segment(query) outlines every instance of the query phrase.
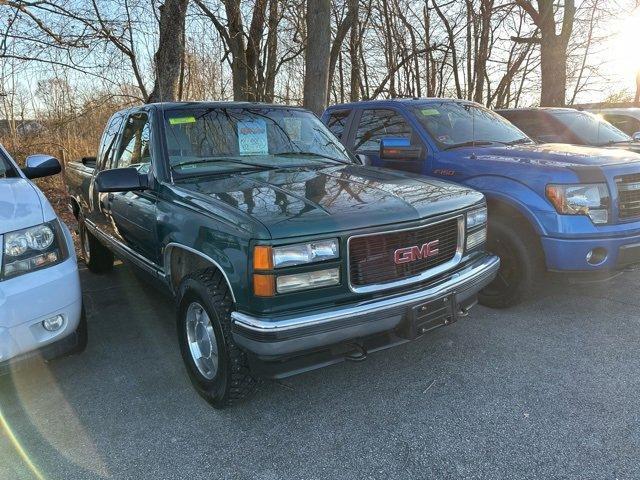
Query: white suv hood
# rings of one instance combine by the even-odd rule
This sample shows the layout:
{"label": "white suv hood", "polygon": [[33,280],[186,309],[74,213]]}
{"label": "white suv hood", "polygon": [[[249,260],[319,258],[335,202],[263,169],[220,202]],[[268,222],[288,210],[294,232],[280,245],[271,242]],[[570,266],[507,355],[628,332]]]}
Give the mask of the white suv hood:
{"label": "white suv hood", "polygon": [[45,221],[41,197],[38,191],[28,180],[21,178],[8,178],[6,179],[0,179],[0,234],[40,224]]}

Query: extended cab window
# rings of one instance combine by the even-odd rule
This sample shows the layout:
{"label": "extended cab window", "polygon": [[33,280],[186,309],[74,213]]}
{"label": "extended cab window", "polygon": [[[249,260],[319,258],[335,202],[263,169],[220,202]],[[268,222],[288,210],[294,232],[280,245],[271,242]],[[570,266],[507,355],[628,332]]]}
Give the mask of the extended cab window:
{"label": "extended cab window", "polygon": [[101,140],[100,145],[98,150],[97,163],[99,169],[104,169],[108,165],[113,146],[123,121],[124,116],[120,111],[112,116],[108,123]]}
{"label": "extended cab window", "polygon": [[151,160],[150,149],[150,132],[148,118],[146,114],[134,114],[128,118],[127,122],[123,131],[119,150],[114,162],[114,167],[120,168],[131,167],[135,167],[139,169],[143,169],[149,165]]}
{"label": "extended cab window", "polygon": [[356,135],[354,146],[354,150],[359,153],[369,151],[379,151],[381,139],[387,137],[399,137],[412,139],[412,129],[404,118],[398,113],[392,110],[386,109],[376,109],[372,110],[363,110]]}
{"label": "extended cab window", "polygon": [[339,111],[334,111],[330,113],[327,123],[327,126],[332,133],[339,139],[342,139],[346,124],[348,118],[350,114],[350,110],[343,110]]}

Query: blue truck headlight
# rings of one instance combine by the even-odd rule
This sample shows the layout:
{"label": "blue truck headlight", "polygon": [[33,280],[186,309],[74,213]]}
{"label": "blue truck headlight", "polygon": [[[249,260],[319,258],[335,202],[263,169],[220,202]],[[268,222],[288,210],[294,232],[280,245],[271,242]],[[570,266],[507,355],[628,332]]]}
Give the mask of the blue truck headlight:
{"label": "blue truck headlight", "polygon": [[603,183],[596,184],[567,184],[561,185],[549,184],[546,188],[546,196],[555,208],[558,213],[568,215],[585,215],[589,216],[594,224],[606,224],[609,219],[609,210],[610,198],[607,186]]}
{"label": "blue truck headlight", "polygon": [[478,209],[468,212],[466,216],[466,226],[467,230],[484,225],[487,221],[487,207],[482,208]]}
{"label": "blue truck headlight", "polygon": [[51,222],[8,233],[3,236],[2,251],[2,259],[0,273],[0,279],[10,278],[58,263],[67,257],[63,235],[58,220]]}
{"label": "blue truck headlight", "polygon": [[330,239],[283,246],[273,248],[273,267],[276,268],[306,264],[339,258],[339,244],[337,239]]}

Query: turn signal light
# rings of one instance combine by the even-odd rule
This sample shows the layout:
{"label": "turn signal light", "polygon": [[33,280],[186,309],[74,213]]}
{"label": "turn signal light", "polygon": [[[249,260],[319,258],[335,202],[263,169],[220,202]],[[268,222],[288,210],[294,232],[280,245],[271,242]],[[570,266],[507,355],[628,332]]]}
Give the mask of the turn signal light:
{"label": "turn signal light", "polygon": [[255,296],[264,297],[271,297],[275,295],[275,277],[271,275],[253,274],[253,288]]}
{"label": "turn signal light", "polygon": [[273,270],[273,256],[272,247],[268,246],[255,246],[254,251],[253,264],[254,270]]}

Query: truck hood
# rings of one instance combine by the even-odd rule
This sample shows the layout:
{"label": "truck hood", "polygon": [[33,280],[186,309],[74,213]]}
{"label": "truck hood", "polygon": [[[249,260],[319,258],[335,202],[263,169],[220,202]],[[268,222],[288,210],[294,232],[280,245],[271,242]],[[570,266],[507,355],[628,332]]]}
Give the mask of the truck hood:
{"label": "truck hood", "polygon": [[468,188],[420,176],[378,168],[349,165],[322,167],[294,167],[272,170],[186,180],[178,185],[199,196],[203,195],[221,202],[262,223],[274,239],[306,235],[313,235],[413,221],[471,206],[483,200],[482,194]]}
{"label": "truck hood", "polygon": [[43,209],[39,195],[35,188],[28,180],[21,178],[9,178],[5,179],[0,179],[0,234],[36,225],[44,222]]}
{"label": "truck hood", "polygon": [[481,147],[449,150],[440,154],[447,157],[452,156],[467,155],[471,158],[475,156],[477,160],[486,160],[516,164],[521,164],[571,168],[576,167],[596,167],[634,163],[640,163],[640,155],[629,151],[617,148],[601,148],[563,144],[526,144],[528,145],[508,146]]}

